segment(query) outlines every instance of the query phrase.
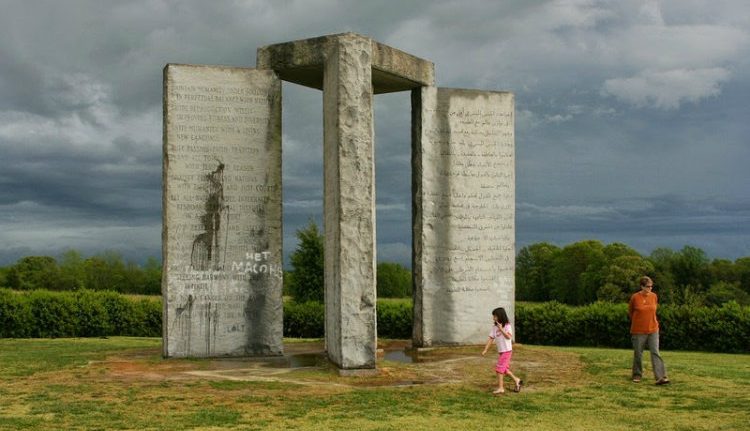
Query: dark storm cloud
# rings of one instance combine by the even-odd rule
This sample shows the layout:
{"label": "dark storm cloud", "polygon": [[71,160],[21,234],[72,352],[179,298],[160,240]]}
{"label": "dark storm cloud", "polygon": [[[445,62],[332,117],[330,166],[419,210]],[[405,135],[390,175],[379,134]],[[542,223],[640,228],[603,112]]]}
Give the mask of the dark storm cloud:
{"label": "dark storm cloud", "polygon": [[40,89],[45,87],[42,75],[35,65],[16,57],[12,51],[5,46],[0,46],[0,87],[0,106],[1,110],[20,109],[36,113],[49,113]]}
{"label": "dark storm cloud", "polygon": [[[5,1],[0,21],[0,219],[2,223],[0,265],[29,252],[64,250],[68,246],[92,251],[120,247],[133,257],[160,254],[162,69],[168,62],[253,66],[258,46],[353,30],[435,63],[438,86],[512,91],[516,94],[517,238],[519,246],[540,240],[564,243],[591,238],[629,243],[644,252],[658,246],[678,248],[689,242],[721,257],[750,255],[747,226],[750,197],[749,145],[750,44],[748,4],[741,1],[700,2],[496,1],[471,0],[394,2],[293,1],[129,1]],[[411,249],[409,94],[376,95],[375,114],[378,258],[408,263]],[[296,231],[312,218],[322,224],[322,101],[321,92],[284,83],[283,156],[284,252],[293,250]]]}
{"label": "dark storm cloud", "polygon": [[130,137],[120,136],[112,139],[108,148],[101,146],[76,148],[63,140],[59,142],[41,142],[6,141],[7,146],[4,150],[4,168],[0,176],[3,186],[0,190],[0,204],[11,204],[24,201],[36,202],[43,205],[77,209],[86,213],[113,218],[146,217],[155,218],[155,204],[160,205],[161,169],[160,154],[153,145],[133,141]]}
{"label": "dark storm cloud", "polygon": [[[613,199],[609,201],[590,201],[584,204],[549,206],[544,207],[527,204],[518,205],[517,212],[519,237],[527,238],[523,245],[540,241],[549,241],[564,245],[569,242],[595,238],[610,242],[624,242],[647,254],[657,247],[680,248],[684,245],[699,246],[714,256],[745,256],[750,237],[747,227],[750,222],[750,203],[727,201],[714,198],[692,199],[674,195],[666,195],[641,200]],[[681,243],[671,243],[668,238],[677,238]],[[554,236],[559,239],[550,241]]]}

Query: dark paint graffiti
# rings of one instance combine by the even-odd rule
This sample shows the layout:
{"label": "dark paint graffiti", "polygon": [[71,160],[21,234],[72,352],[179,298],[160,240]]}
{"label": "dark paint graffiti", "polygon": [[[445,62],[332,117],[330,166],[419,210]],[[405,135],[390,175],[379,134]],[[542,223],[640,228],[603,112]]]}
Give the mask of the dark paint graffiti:
{"label": "dark paint graffiti", "polygon": [[[209,270],[218,270],[222,268],[225,258],[225,245],[228,234],[229,205],[225,205],[224,192],[224,173],[225,165],[218,159],[218,164],[215,170],[206,175],[208,194],[205,204],[205,212],[201,217],[201,221],[204,231],[196,236],[193,242],[191,256],[191,264],[193,269],[202,271]],[[222,222],[224,218],[228,219],[223,225]]]}
{"label": "dark paint graffiti", "polygon": [[[193,295],[189,295],[186,302],[175,309],[175,317],[171,325],[173,333],[179,333],[182,344],[179,349],[189,354],[196,353],[203,355],[209,356],[215,353],[216,348],[215,343],[216,343],[217,329],[219,325],[219,313],[217,304],[209,302],[202,308],[199,303]],[[203,340],[204,345],[193,345],[192,335],[193,331],[193,312],[196,307],[200,311],[195,315],[199,317],[197,324],[200,332],[202,332]],[[201,352],[194,352],[193,349],[201,349],[205,350]]]}
{"label": "dark paint graffiti", "polygon": [[218,309],[217,305],[210,302],[208,302],[205,314],[205,322],[204,329],[206,355],[209,356],[215,352],[215,343],[219,317]]}
{"label": "dark paint graffiti", "polygon": [[186,303],[176,308],[175,313],[175,318],[172,324],[172,332],[178,331],[181,335],[181,338],[186,345],[185,347],[185,351],[190,352],[191,346],[192,320],[192,311],[195,300],[193,295],[189,295]]}

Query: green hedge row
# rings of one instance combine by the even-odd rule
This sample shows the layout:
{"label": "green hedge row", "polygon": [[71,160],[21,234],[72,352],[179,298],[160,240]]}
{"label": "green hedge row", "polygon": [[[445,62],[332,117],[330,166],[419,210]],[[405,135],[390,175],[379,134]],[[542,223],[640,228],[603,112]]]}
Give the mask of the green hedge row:
{"label": "green hedge row", "polygon": [[[316,301],[302,303],[288,302],[284,304],[284,336],[289,337],[312,338],[319,338],[324,337],[324,304]],[[412,307],[410,303],[398,301],[389,301],[378,301],[377,308],[377,328],[378,336],[386,338],[396,338],[400,339],[411,338],[412,332]]]}
{"label": "green hedge row", "polygon": [[[42,338],[116,336],[142,336],[161,337],[162,307],[161,298],[133,298],[110,291],[97,291],[55,292],[43,290],[21,292],[0,288],[0,338]],[[291,337],[318,338],[324,336],[324,304],[317,302],[301,303],[289,302],[284,304],[284,336]],[[411,338],[411,305],[404,302],[380,302],[377,307],[379,336],[390,338]]]}
{"label": "green hedge row", "polygon": [[[132,298],[113,292],[88,291],[66,292],[35,291],[22,293],[0,288],[0,337],[7,338],[87,337],[112,335],[161,337],[162,308],[160,299]],[[631,348],[626,304],[598,303],[577,307],[548,302],[544,303],[520,303],[516,305],[515,328],[518,342],[529,344],[569,346],[590,346]],[[731,302],[719,307],[697,307],[665,305],[659,307],[660,341],[663,350],[690,350],[738,353],[750,353],[750,308]],[[284,337],[317,338],[324,336],[324,305],[318,302],[297,303],[289,302],[284,304]],[[412,305],[404,301],[378,301],[377,314],[378,337],[405,339],[412,338]]]}
{"label": "green hedge row", "polygon": [[310,338],[320,338],[324,336],[324,317],[325,311],[323,303],[315,301],[304,302],[306,303],[286,302],[284,306],[283,334],[287,337]]}
{"label": "green hedge row", "polygon": [[[574,307],[552,302],[531,304],[516,304],[516,332],[519,342],[531,344],[569,346],[590,346],[631,348],[627,304],[596,303],[585,306]],[[662,350],[686,350],[737,353],[750,353],[750,307],[742,307],[732,301],[720,307],[693,307],[682,305],[661,305],[657,313],[660,326],[660,346]]]}
{"label": "green hedge row", "polygon": [[743,307],[732,301],[719,307],[706,307],[672,306],[660,308],[660,320],[662,344],[665,349],[682,350],[697,350],[732,353],[750,353],[750,306]]}
{"label": "green hedge row", "polygon": [[42,290],[21,293],[6,289],[0,289],[0,337],[17,338],[90,337],[112,335],[153,337],[161,336],[161,318],[162,312],[161,301],[146,298],[135,299],[110,291],[94,291],[84,290],[73,292],[54,292]]}
{"label": "green hedge row", "polygon": [[521,343],[543,345],[574,346],[627,347],[630,345],[629,324],[626,304],[595,303],[588,306],[569,306],[554,302],[545,303],[525,303],[516,305],[515,326],[517,341]]}

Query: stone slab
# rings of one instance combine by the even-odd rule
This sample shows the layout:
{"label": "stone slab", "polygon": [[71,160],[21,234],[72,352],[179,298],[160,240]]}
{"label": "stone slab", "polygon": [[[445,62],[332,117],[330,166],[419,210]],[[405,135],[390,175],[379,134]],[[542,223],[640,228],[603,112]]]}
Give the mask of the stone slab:
{"label": "stone slab", "polygon": [[374,94],[409,90],[423,86],[434,85],[434,64],[428,61],[354,33],[343,33],[270,45],[258,48],[257,53],[257,68],[262,69],[274,69],[282,80],[322,90],[324,82],[324,70],[327,59],[340,40],[353,38],[364,40],[371,45],[368,49],[372,71],[371,76]]}
{"label": "stone slab", "polygon": [[168,64],[164,70],[163,240],[163,348],[165,357],[207,357],[218,356],[279,355],[283,353],[281,166],[281,84],[272,71],[241,68]]}
{"label": "stone slab", "polygon": [[486,340],[491,327],[491,310],[501,305],[514,322],[515,204],[514,99],[511,93],[425,87],[412,92],[413,114],[413,225],[414,317],[413,343],[415,347],[480,344]]}
{"label": "stone slab", "polygon": [[362,369],[375,368],[377,343],[376,320],[375,259],[375,207],[373,97],[371,79],[371,43],[369,39],[354,35],[348,35],[336,39],[326,60],[323,98],[324,148],[325,285],[325,299],[326,319],[325,332],[326,348],[329,359],[341,369]]}

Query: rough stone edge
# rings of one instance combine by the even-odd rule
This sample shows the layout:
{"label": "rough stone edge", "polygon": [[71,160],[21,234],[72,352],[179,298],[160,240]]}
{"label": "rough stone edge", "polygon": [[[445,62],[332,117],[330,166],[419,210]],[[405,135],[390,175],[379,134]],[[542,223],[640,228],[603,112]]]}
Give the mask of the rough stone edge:
{"label": "rough stone edge", "polygon": [[376,41],[366,36],[351,32],[347,32],[262,46],[257,49],[256,58],[256,68],[261,69],[270,69],[281,71],[288,69],[311,67],[324,67],[333,45],[340,39],[352,37],[366,39],[372,43],[371,62],[372,68],[376,69],[381,72],[414,82],[416,86],[433,86],[435,82],[434,63]]}
{"label": "rough stone edge", "polygon": [[337,37],[345,34],[329,35],[274,44],[257,47],[256,62],[257,69],[280,69],[316,66],[323,67],[326,61],[331,42]]}
{"label": "rough stone edge", "polygon": [[[332,47],[326,62],[325,80],[328,91],[324,92],[324,124],[336,124],[324,131],[324,163],[332,162],[336,165],[324,167],[325,199],[327,211],[324,215],[326,228],[326,295],[326,347],[331,362],[341,369],[371,369],[376,369],[377,338],[375,276],[375,238],[374,127],[372,86],[370,85],[369,124],[341,127],[342,111],[354,105],[362,109],[357,95],[361,92],[352,90],[342,92],[342,81],[350,78],[346,76],[339,76],[343,66],[349,66],[352,59],[342,58],[342,51],[345,45],[360,44],[364,50],[371,50],[369,39],[355,34],[347,34],[338,38]],[[348,138],[355,132],[363,132],[362,126],[369,126],[370,156],[371,169],[369,214],[371,231],[370,269],[369,274],[372,299],[372,329],[366,334],[353,334],[368,337],[360,340],[361,344],[371,344],[372,357],[363,359],[363,355],[347,356],[347,340],[353,340],[343,322],[344,310],[352,308],[352,303],[342,301],[343,282],[349,274],[340,272],[342,262],[352,262],[350,253],[345,253],[344,245],[354,241],[361,242],[361,233],[355,241],[351,235],[355,218],[342,225],[342,215],[347,214],[356,214],[369,208],[361,207],[349,208],[350,199],[341,193],[347,191],[341,177],[342,164],[338,154],[350,150],[351,143]],[[338,333],[334,334],[328,326],[331,322],[338,323]],[[365,280],[353,287],[366,289]],[[356,54],[353,60],[361,62],[361,55]],[[347,105],[342,108],[341,97]],[[362,299],[367,292],[359,292]],[[365,72],[373,70],[370,65]],[[367,52],[370,61],[372,52]]]}
{"label": "rough stone edge", "polygon": [[434,86],[435,80],[434,63],[429,61],[376,41],[372,39],[372,67],[378,70],[413,82],[419,86]]}
{"label": "rough stone edge", "polygon": [[412,180],[412,252],[413,316],[412,343],[414,347],[432,345],[424,336],[422,285],[422,263],[421,258],[423,241],[421,236],[423,228],[422,211],[423,192],[422,187],[422,119],[423,97],[426,90],[422,88],[412,89],[411,96],[412,122],[411,126],[412,144],[411,156]]}
{"label": "rough stone edge", "polygon": [[[168,80],[169,70],[172,65],[168,63],[163,67],[162,104],[163,117],[162,122],[162,210],[161,212],[162,220],[161,239],[162,245],[162,271],[161,286],[162,308],[162,320],[169,323],[168,304],[166,299],[167,289],[168,273],[166,269],[168,249],[167,242],[168,238],[166,209],[168,204],[167,195],[167,181],[169,164],[169,160],[167,156],[168,118],[167,102],[168,92]],[[169,353],[168,332],[168,324],[162,324],[162,357],[167,358]]]}
{"label": "rough stone edge", "polygon": [[[277,101],[278,107],[278,130],[269,127],[269,134],[278,133],[279,153],[279,184],[281,185],[281,179],[283,167],[282,140],[282,91],[281,80],[273,70],[266,70],[257,68],[222,65],[212,65],[181,63],[168,63],[163,67],[162,104],[163,117],[162,126],[162,227],[161,233],[162,245],[162,273],[161,286],[162,308],[162,320],[168,321],[168,302],[166,296],[168,292],[168,272],[166,266],[168,262],[168,214],[167,183],[169,162],[167,145],[168,129],[168,113],[167,104],[169,73],[171,68],[191,68],[198,69],[202,68],[216,70],[237,70],[270,72],[275,78],[279,96]],[[278,351],[269,352],[267,356],[279,357],[284,355],[283,328],[283,297],[279,302],[281,321],[279,327],[274,330],[278,335]],[[169,355],[169,348],[168,325],[164,324],[162,328],[162,354],[164,358],[186,358],[190,356]],[[197,358],[227,358],[256,357],[248,355],[235,355],[226,353],[212,356],[193,356]],[[279,215],[283,221],[283,195],[280,190]],[[279,225],[280,244],[283,248],[283,223]],[[283,261],[283,250],[281,258]]]}
{"label": "rough stone edge", "polygon": [[[434,334],[425,332],[424,312],[422,269],[423,224],[422,215],[423,198],[422,181],[422,130],[423,120],[422,116],[426,91],[434,91],[436,97],[439,90],[449,90],[454,94],[458,94],[464,97],[482,97],[487,94],[495,94],[510,97],[511,109],[513,113],[513,126],[514,132],[516,125],[515,100],[515,93],[511,91],[426,86],[413,89],[411,97],[412,105],[412,263],[413,301],[413,320],[412,343],[414,349],[418,351],[428,351],[435,348],[467,346],[474,344],[434,339]],[[515,308],[516,286],[513,282],[511,307],[509,314],[510,322],[515,322]],[[516,143],[514,134],[513,142],[514,164],[514,177],[517,175],[516,166]],[[515,215],[515,197],[517,196],[516,183],[514,178],[514,237],[517,225]],[[513,245],[517,243],[514,238]],[[515,330],[513,339],[515,343]]]}

